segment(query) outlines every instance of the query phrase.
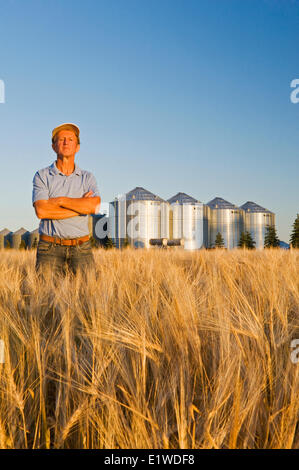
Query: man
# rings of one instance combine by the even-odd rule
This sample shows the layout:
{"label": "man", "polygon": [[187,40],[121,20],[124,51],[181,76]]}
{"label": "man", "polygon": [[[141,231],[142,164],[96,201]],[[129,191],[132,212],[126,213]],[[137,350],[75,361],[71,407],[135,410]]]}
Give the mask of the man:
{"label": "man", "polygon": [[40,220],[39,230],[40,238],[37,248],[36,269],[39,272],[50,268],[65,274],[68,269],[75,274],[79,269],[86,270],[95,266],[89,238],[88,215],[99,212],[101,200],[95,178],[92,173],[79,168],[75,161],[75,154],[80,150],[80,130],[74,123],[65,123],[52,130],[52,147],[58,158],[51,165],[36,172],[33,179],[33,185],[32,202],[37,216]]}

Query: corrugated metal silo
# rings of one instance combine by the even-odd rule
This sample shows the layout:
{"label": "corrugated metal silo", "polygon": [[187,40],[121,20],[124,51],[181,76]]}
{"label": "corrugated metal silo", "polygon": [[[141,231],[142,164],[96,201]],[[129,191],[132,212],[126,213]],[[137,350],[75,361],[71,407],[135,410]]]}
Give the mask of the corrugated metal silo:
{"label": "corrugated metal silo", "polygon": [[241,233],[244,229],[244,220],[243,222],[244,211],[237,206],[219,197],[217,197],[207,203],[210,208],[209,230],[210,232],[210,242],[211,246],[214,246],[217,233],[220,232],[224,240],[225,247],[229,249],[237,247],[239,242]]}
{"label": "corrugated metal silo", "polygon": [[239,207],[244,210],[244,227],[246,231],[250,232],[251,235],[256,244],[254,245],[258,249],[264,249],[264,241],[266,229],[266,226],[275,226],[275,214],[267,209],[251,201],[247,201],[247,202]]}
{"label": "corrugated metal silo", "polygon": [[6,248],[5,247],[8,241],[11,246],[11,239],[10,239],[12,232],[8,229],[6,228],[0,231],[0,249]]}
{"label": "corrugated metal silo", "polygon": [[190,196],[185,193],[180,192],[167,200],[171,208],[171,214],[170,219],[172,223],[172,227],[171,234],[173,239],[183,239],[184,241],[183,245],[185,249],[190,250],[207,247],[209,242],[208,237],[208,219],[209,207],[205,205],[201,202]]}
{"label": "corrugated metal silo", "polygon": [[22,240],[24,241],[26,246],[27,246],[28,237],[29,233],[25,228],[21,227],[21,228],[12,234],[11,238],[12,242],[11,247],[15,249],[19,249],[21,244]]}
{"label": "corrugated metal silo", "polygon": [[158,196],[141,187],[136,187],[131,191],[117,198],[110,203],[109,212],[109,233],[114,242],[117,247],[121,247],[126,237],[130,244],[135,247],[141,247],[148,248],[151,246],[150,241],[152,239],[169,238],[169,207],[168,203]]}
{"label": "corrugated metal silo", "polygon": [[108,235],[110,239],[111,238],[117,248],[121,248],[125,241],[127,232],[126,231],[126,225],[127,221],[126,212],[126,199],[125,195],[118,195],[113,201],[109,203]]}

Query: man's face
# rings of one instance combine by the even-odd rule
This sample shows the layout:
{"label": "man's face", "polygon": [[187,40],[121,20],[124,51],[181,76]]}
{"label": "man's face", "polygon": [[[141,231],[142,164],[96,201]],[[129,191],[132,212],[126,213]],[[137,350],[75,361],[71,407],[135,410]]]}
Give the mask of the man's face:
{"label": "man's face", "polygon": [[69,130],[62,130],[55,136],[55,140],[52,146],[53,150],[59,155],[67,157],[68,156],[72,156],[79,151],[80,146],[78,143],[77,137],[75,133],[73,131]]}

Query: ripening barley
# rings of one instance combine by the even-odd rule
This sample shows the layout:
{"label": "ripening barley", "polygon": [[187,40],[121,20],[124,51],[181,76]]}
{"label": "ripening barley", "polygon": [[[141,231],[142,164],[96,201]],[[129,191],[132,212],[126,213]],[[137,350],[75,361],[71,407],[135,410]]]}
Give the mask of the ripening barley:
{"label": "ripening barley", "polygon": [[4,343],[5,362],[0,364],[0,448],[281,448],[299,448],[299,364],[291,360],[291,341],[299,337],[299,250],[233,251],[216,250],[193,252],[152,249],[148,251],[128,249],[121,251],[100,249],[94,252],[97,265],[96,277],[51,279],[44,283],[36,277],[34,270],[35,253],[6,250],[1,252],[0,273],[0,340]]}

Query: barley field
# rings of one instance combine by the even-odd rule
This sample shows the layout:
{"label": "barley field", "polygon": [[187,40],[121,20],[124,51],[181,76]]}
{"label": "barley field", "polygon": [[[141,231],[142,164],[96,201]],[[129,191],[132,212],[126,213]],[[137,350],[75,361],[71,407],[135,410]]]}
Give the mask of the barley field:
{"label": "barley field", "polygon": [[163,250],[134,250],[129,248],[123,251],[98,249],[94,253],[97,268],[96,276],[48,279],[46,283],[37,278],[34,270],[35,252],[5,250],[1,252],[0,271],[0,338],[5,346],[4,362],[0,364],[0,448],[174,449],[229,448],[252,449],[299,448],[299,364],[291,360],[291,341],[299,337],[299,250],[232,251],[218,250],[194,252]]}

